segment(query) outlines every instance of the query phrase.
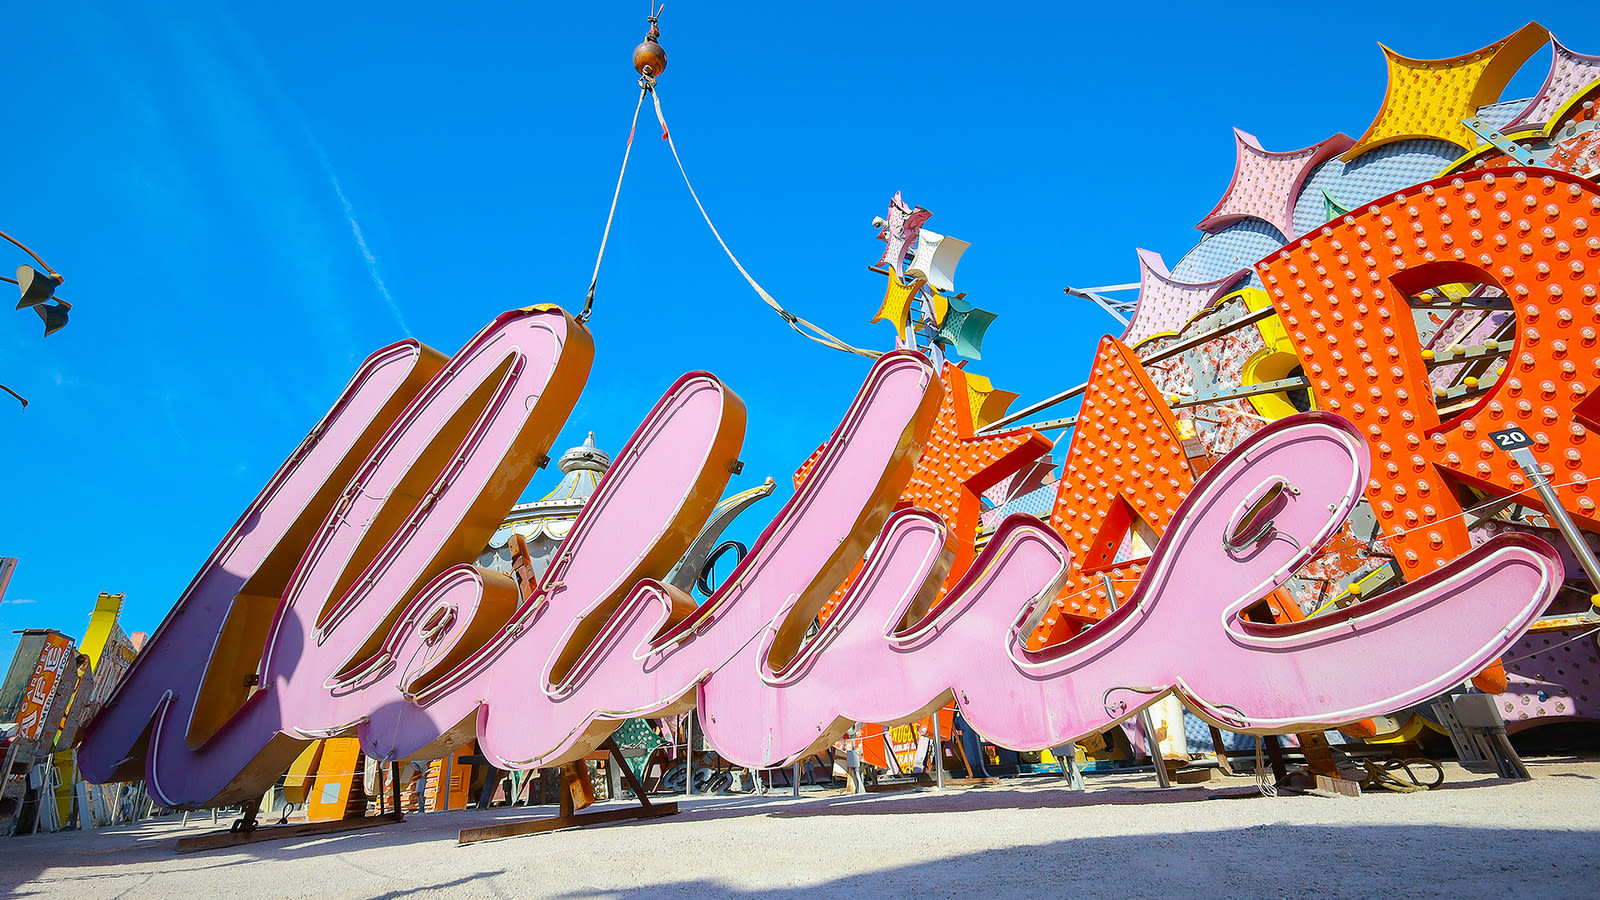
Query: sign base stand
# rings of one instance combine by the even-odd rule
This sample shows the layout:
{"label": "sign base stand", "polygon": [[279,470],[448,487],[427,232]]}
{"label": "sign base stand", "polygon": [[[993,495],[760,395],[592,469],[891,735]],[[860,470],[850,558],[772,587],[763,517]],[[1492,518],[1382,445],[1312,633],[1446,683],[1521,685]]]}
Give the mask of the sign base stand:
{"label": "sign base stand", "polygon": [[[392,810],[372,816],[317,823],[283,824],[262,828],[258,828],[259,798],[244,804],[242,817],[234,822],[228,831],[178,839],[176,849],[178,853],[198,852],[226,848],[265,841],[347,832],[403,822],[399,782],[399,762],[391,763],[390,781]],[[381,811],[383,799],[381,789],[378,795]]]}
{"label": "sign base stand", "polygon": [[[216,832],[178,840],[176,849],[178,853],[200,852],[234,847],[258,842],[316,836],[359,830],[403,822],[403,814],[396,812],[335,821],[272,826]],[[239,820],[236,825],[254,821],[254,817]]]}
{"label": "sign base stand", "polygon": [[632,770],[626,763],[614,739],[609,738],[600,746],[609,753],[611,764],[616,766],[639,802],[639,807],[606,810],[590,813],[575,812],[571,791],[564,788],[560,791],[558,815],[551,818],[484,826],[460,830],[458,845],[478,842],[635,819],[650,819],[678,814],[677,802],[652,803]]}

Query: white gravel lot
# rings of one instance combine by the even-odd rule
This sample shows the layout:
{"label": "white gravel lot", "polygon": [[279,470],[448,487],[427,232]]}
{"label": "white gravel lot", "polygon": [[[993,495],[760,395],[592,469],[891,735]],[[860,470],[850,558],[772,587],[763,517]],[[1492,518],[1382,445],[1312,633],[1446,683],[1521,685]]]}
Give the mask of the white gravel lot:
{"label": "white gravel lot", "polygon": [[1519,784],[1449,766],[1444,788],[1412,795],[1377,792],[1355,799],[1292,795],[1261,798],[1244,776],[1197,788],[1156,789],[1150,776],[1091,776],[1087,793],[1069,793],[1056,778],[1036,777],[985,787],[852,796],[814,791],[803,796],[695,798],[675,817],[457,846],[459,828],[552,813],[550,808],[414,815],[404,823],[321,838],[262,842],[235,849],[177,855],[175,839],[214,830],[207,816],[183,829],[176,818],[98,832],[32,836],[0,841],[0,893],[17,897],[568,897],[572,898],[957,896],[993,899],[1057,896],[1265,897],[1494,896],[1577,898],[1600,893],[1593,867],[1600,855],[1600,761],[1530,761],[1535,780]]}

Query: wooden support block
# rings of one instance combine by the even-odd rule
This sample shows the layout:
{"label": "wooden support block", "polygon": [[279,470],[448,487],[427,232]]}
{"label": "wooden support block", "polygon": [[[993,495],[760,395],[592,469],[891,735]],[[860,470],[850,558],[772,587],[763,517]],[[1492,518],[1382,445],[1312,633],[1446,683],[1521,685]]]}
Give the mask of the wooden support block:
{"label": "wooden support block", "polygon": [[1313,774],[1338,779],[1339,774],[1330,745],[1322,732],[1310,732],[1297,735],[1307,765]]}
{"label": "wooden support block", "polygon": [[1235,774],[1228,757],[1221,731],[1215,726],[1209,726],[1219,771],[1224,775],[1231,776]]}
{"label": "wooden support block", "polygon": [[1275,780],[1281,780],[1287,776],[1287,767],[1284,760],[1284,753],[1277,735],[1266,735],[1263,739],[1264,748],[1271,765]]}
{"label": "wooden support block", "polygon": [[1339,795],[1358,799],[1361,795],[1360,783],[1341,778],[1315,774],[1315,790],[1321,792],[1333,795]]}

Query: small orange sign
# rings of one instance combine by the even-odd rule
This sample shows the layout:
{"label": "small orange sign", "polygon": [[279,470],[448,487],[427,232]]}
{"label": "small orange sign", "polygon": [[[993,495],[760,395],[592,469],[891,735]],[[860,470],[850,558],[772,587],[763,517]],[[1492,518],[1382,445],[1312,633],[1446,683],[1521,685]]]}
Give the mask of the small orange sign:
{"label": "small orange sign", "polygon": [[[73,640],[64,634],[52,633],[47,636],[29,683],[19,714],[19,737],[29,740],[38,739],[45,731],[47,720],[61,676],[73,654]],[[53,730],[49,737],[54,738]]]}

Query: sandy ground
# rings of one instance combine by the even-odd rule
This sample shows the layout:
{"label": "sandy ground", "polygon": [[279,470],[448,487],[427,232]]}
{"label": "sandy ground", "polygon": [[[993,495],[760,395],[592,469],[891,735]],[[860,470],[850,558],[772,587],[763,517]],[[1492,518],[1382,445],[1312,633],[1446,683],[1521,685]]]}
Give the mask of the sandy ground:
{"label": "sandy ground", "polygon": [[212,831],[208,816],[183,828],[174,817],[125,828],[0,840],[0,892],[18,897],[567,897],[576,898],[889,896],[1015,898],[1070,896],[1255,897],[1491,896],[1504,892],[1519,898],[1596,896],[1600,883],[1592,868],[1600,856],[1600,761],[1532,761],[1533,782],[1510,782],[1448,766],[1445,787],[1420,794],[1371,793],[1356,799],[1293,795],[1262,798],[1242,776],[1198,788],[1157,789],[1149,775],[1090,776],[1088,792],[1072,793],[1055,778],[1030,778],[997,786],[852,796],[814,791],[800,798],[727,796],[691,799],[676,817],[457,846],[458,828],[551,814],[550,808],[454,812],[415,816],[400,824],[317,839],[274,841],[210,853],[174,854],[176,838]]}

